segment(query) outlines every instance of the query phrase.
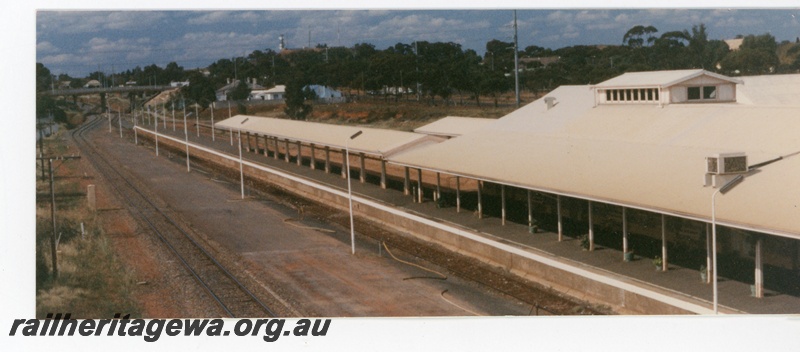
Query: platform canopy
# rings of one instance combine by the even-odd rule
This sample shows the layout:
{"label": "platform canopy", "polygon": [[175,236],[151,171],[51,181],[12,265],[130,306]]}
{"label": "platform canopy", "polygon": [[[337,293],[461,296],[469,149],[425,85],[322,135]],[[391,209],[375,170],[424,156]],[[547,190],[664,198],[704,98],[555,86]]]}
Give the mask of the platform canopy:
{"label": "platform canopy", "polygon": [[[711,216],[711,197],[715,189],[704,185],[707,157],[720,153],[745,152],[751,165],[782,157],[782,159],[749,172],[743,182],[726,194],[717,196],[717,219],[722,225],[800,239],[800,154],[800,108],[795,94],[800,75],[791,77],[769,76],[792,88],[774,89],[770,99],[744,89],[737,91],[737,102],[651,105],[595,105],[591,86],[564,86],[483,128],[443,142],[392,156],[389,161],[396,164],[432,170],[504,184],[704,221],[709,221]],[[768,77],[741,77],[744,86],[756,81],[763,86],[769,86]],[[654,74],[662,84],[672,82],[687,71],[677,75],[670,73]],[[545,98],[555,98],[558,103],[548,108]]]}
{"label": "platform canopy", "polygon": [[448,116],[415,129],[414,132],[424,134],[451,137],[456,137],[468,133],[480,130],[486,126],[486,125],[497,121],[497,119],[466,117]]}
{"label": "platform canopy", "polygon": [[369,154],[384,158],[396,152],[412,149],[419,146],[433,144],[440,142],[442,138],[416,133],[365,127],[327,124],[303,121],[243,115],[237,115],[214,124],[216,128],[281,138],[319,146],[327,146],[339,149],[344,149],[348,138],[360,130],[364,132],[355,139],[349,141],[349,149],[353,152]]}

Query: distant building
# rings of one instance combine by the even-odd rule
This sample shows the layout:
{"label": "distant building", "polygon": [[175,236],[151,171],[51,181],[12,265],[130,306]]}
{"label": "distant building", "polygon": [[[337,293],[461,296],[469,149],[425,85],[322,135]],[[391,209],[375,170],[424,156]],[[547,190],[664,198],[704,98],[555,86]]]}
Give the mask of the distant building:
{"label": "distant building", "polygon": [[97,80],[90,80],[82,87],[87,88],[98,88],[102,86],[100,82]]}
{"label": "distant building", "polygon": [[550,56],[546,57],[523,58],[518,59],[523,65],[528,66],[532,63],[536,62],[541,63],[542,67],[546,67],[552,64],[556,63],[560,60],[560,56]]}
{"label": "distant building", "polygon": [[187,86],[189,86],[190,81],[184,81],[182,82],[170,82],[170,86],[176,88]]}
{"label": "distant building", "polygon": [[743,42],[743,38],[738,38],[734,39],[727,39],[723,41],[728,45],[729,49],[729,50],[734,51],[739,49]]}
{"label": "distant building", "polygon": [[[229,95],[239,84],[240,80],[234,80],[228,79],[226,85],[216,90],[216,101],[224,101],[228,100]],[[266,88],[257,84],[257,80],[255,78],[251,79],[249,78],[245,81],[251,91],[258,90],[262,90]]]}
{"label": "distant building", "polygon": [[342,98],[342,94],[340,91],[330,88],[326,86],[318,85],[309,85],[303,88],[305,89],[309,89],[313,91],[316,95],[317,99],[324,100],[333,100]]}
{"label": "distant building", "polygon": [[253,90],[251,92],[249,100],[263,100],[268,101],[279,100],[283,100],[285,95],[285,85],[277,85],[274,87],[269,89]]}

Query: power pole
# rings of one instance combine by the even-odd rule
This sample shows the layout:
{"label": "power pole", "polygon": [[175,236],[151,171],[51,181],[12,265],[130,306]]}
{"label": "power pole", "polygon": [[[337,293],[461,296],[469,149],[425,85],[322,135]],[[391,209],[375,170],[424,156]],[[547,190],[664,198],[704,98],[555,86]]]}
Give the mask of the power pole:
{"label": "power pole", "polygon": [[57,255],[57,240],[58,236],[56,218],[56,208],[54,188],[54,179],[53,160],[63,160],[80,159],[80,156],[59,156],[57,157],[51,156],[49,157],[40,157],[36,160],[47,160],[49,164],[49,176],[51,199],[51,215],[53,232],[51,238],[51,254],[53,277],[55,280],[58,276]]}
{"label": "power pole", "polygon": [[520,94],[519,83],[518,48],[518,40],[517,21],[517,17],[516,10],[514,10],[514,57],[515,79],[516,108],[520,108]]}

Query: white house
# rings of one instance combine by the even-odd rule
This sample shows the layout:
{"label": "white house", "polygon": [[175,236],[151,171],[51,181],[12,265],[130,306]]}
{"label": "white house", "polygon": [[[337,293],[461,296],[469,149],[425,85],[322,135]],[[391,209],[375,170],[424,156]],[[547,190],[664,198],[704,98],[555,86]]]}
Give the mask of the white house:
{"label": "white house", "polygon": [[252,90],[250,96],[249,100],[264,100],[268,101],[277,100],[283,100],[285,95],[285,85],[276,85],[274,88],[266,89]]}

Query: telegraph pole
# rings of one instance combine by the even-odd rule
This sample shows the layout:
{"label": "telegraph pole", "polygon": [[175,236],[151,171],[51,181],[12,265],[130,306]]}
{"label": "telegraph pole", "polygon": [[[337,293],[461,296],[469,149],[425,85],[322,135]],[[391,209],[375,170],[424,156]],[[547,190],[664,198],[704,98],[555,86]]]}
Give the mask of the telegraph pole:
{"label": "telegraph pole", "polygon": [[50,245],[51,243],[51,254],[53,277],[55,280],[58,276],[57,255],[57,248],[56,250],[58,236],[56,218],[56,208],[54,186],[54,179],[53,160],[63,160],[80,159],[80,156],[50,156],[48,157],[39,157],[38,160],[47,160],[49,164],[49,168],[50,178],[49,178],[51,198],[51,215],[53,232],[51,238]]}
{"label": "telegraph pole", "polygon": [[518,38],[517,21],[517,17],[516,10],[514,10],[514,58],[515,80],[516,106],[518,109],[520,106],[520,100],[519,77],[519,70],[518,61],[519,63],[518,54]]}

